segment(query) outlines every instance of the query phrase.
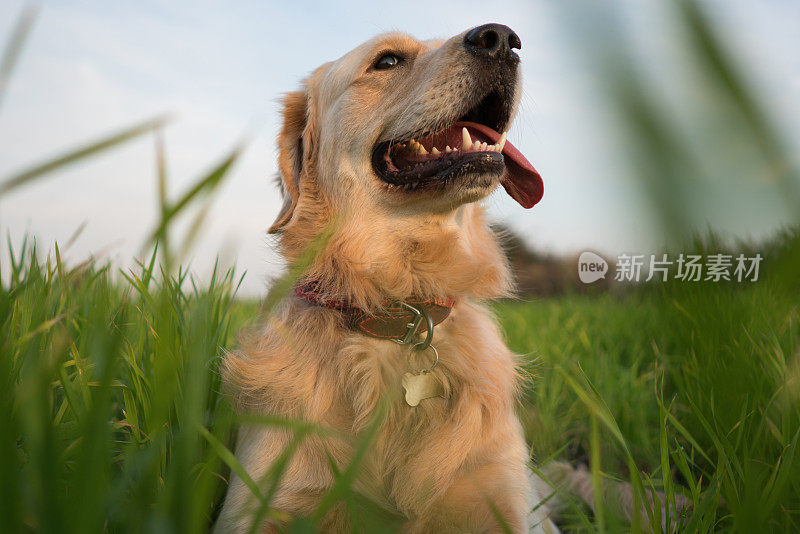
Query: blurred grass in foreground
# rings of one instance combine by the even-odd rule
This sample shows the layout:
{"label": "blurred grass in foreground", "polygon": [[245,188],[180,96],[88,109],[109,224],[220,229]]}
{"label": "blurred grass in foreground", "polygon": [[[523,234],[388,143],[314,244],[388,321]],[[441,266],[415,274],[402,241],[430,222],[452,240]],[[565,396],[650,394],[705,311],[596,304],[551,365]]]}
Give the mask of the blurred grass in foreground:
{"label": "blurred grass in foreground", "polygon": [[[800,462],[796,449],[800,428],[800,334],[798,330],[800,285],[800,179],[797,156],[788,148],[792,143],[777,129],[773,115],[728,47],[725,38],[710,21],[712,9],[723,10],[725,5],[680,0],[653,4],[668,29],[659,39],[634,41],[620,4],[574,1],[558,5],[565,27],[588,29],[575,43],[576,51],[591,73],[614,121],[608,132],[617,139],[621,156],[629,163],[631,182],[640,187],[666,246],[674,252],[726,252],[725,236],[697,242],[692,236],[710,220],[724,222],[758,234],[781,218],[796,224],[769,243],[754,245],[766,257],[760,281],[752,284],[672,282],[639,289],[620,299],[608,294],[595,300],[573,297],[562,301],[499,307],[515,349],[538,354],[531,437],[540,459],[553,455],[588,459],[596,487],[602,478],[621,474],[637,487],[654,482],[670,497],[678,484],[688,489],[695,511],[677,527],[680,531],[800,532]],[[608,510],[595,515],[594,529],[617,529]],[[680,65],[659,65],[652,58],[680,57]],[[563,451],[565,435],[574,435],[573,451]],[[650,516],[649,523],[658,526],[661,518]]]}
{"label": "blurred grass in foreground", "polygon": [[227,403],[221,402],[219,378],[213,370],[219,348],[229,343],[233,281],[230,274],[216,274],[207,288],[180,289],[188,275],[159,276],[152,262],[127,275],[124,283],[112,283],[108,266],[87,265],[67,270],[57,255],[40,265],[32,249],[19,252],[0,298],[1,348],[0,428],[4,428],[0,456],[0,503],[5,531],[14,532],[30,529],[47,532],[95,532],[103,530],[198,531],[206,527],[207,515],[222,492],[218,477],[220,458],[197,431],[213,420],[212,434],[219,440],[227,440],[231,418]]}
{"label": "blurred grass in foreground", "polygon": [[[10,277],[0,281],[0,430],[0,516],[4,532],[98,532],[103,530],[133,532],[203,532],[209,527],[225,491],[230,468],[243,478],[262,502],[260,518],[290,519],[269,508],[270,498],[295,448],[291,445],[262,482],[251,481],[228,449],[233,424],[271,425],[295,432],[295,445],[310,434],[333,432],[304,422],[254,415],[235,416],[222,394],[217,366],[224,347],[232,345],[231,333],[256,315],[258,305],[234,301],[236,285],[231,273],[214,273],[210,282],[202,287],[180,269],[174,276],[157,269],[155,251],[150,259],[114,282],[110,266],[88,263],[69,270],[62,262],[58,250],[43,262],[34,249],[24,247],[11,255]],[[384,515],[358,501],[349,488],[381,419],[380,409],[364,435],[353,441],[354,463],[337,474],[338,481],[325,498],[313,518],[297,518],[292,531],[307,531],[331,507],[345,501],[362,529],[377,523],[386,526]]]}

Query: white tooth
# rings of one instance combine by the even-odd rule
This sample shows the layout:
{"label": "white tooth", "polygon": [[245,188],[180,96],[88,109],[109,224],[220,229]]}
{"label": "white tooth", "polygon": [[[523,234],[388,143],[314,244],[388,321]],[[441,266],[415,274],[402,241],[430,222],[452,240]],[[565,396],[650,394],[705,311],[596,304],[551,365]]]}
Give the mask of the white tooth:
{"label": "white tooth", "polygon": [[501,136],[499,140],[496,144],[497,147],[499,152],[502,152],[503,149],[506,141],[507,132],[504,132]]}
{"label": "white tooth", "polygon": [[488,149],[488,144],[485,142],[483,142],[482,145],[482,149],[483,151],[487,151]]}
{"label": "white tooth", "polygon": [[471,137],[466,127],[462,127],[462,150],[466,151],[470,149],[472,145]]}
{"label": "white tooth", "polygon": [[435,147],[434,146],[431,150],[431,154],[435,155],[439,155],[440,153],[440,151]]}
{"label": "white tooth", "polygon": [[480,151],[481,147],[481,143],[478,141],[476,141],[473,143],[472,150],[476,151]]}
{"label": "white tooth", "polygon": [[447,153],[451,152],[454,150],[448,145],[447,144],[445,151]]}
{"label": "white tooth", "polygon": [[426,155],[428,154],[428,151],[420,144],[417,149],[417,153],[419,154]]}

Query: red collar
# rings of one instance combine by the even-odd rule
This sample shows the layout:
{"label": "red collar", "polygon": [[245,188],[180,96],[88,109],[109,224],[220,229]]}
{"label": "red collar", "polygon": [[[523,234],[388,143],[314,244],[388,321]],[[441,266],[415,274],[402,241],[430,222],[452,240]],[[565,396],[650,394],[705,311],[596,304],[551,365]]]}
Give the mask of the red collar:
{"label": "red collar", "polygon": [[402,301],[384,301],[383,306],[384,313],[374,314],[353,306],[347,300],[328,297],[320,289],[317,283],[312,281],[295,287],[294,291],[297,296],[311,304],[342,311],[347,319],[350,327],[374,338],[393,340],[399,343],[410,343],[417,331],[428,333],[428,339],[421,344],[429,344],[435,326],[443,322],[449,315],[455,303],[454,298],[438,299],[423,299],[413,298]]}

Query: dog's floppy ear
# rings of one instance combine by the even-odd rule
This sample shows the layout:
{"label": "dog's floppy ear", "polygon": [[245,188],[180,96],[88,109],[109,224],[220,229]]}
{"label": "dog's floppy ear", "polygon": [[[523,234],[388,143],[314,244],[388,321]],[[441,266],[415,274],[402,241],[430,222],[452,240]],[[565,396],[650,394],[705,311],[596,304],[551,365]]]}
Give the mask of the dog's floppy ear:
{"label": "dog's floppy ear", "polygon": [[278,139],[278,158],[280,179],[284,203],[275,221],[269,229],[269,233],[279,232],[291,219],[300,199],[301,179],[305,172],[312,141],[310,130],[311,125],[309,100],[307,91],[288,92],[283,99],[283,124]]}

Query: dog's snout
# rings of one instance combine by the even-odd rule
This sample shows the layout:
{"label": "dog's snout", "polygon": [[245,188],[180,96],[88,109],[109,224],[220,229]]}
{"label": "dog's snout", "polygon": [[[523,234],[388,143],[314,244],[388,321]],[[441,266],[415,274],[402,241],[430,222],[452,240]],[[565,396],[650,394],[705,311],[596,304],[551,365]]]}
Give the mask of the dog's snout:
{"label": "dog's snout", "polygon": [[493,23],[476,27],[466,33],[464,40],[464,45],[467,50],[477,56],[495,60],[504,60],[515,63],[519,61],[519,57],[512,49],[521,49],[521,41],[517,34],[507,26]]}

